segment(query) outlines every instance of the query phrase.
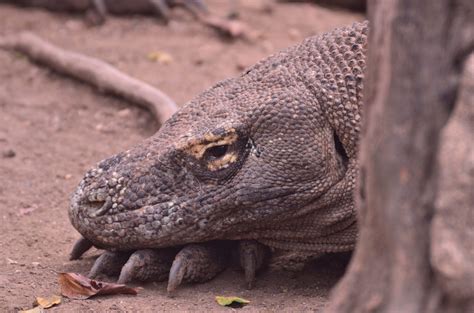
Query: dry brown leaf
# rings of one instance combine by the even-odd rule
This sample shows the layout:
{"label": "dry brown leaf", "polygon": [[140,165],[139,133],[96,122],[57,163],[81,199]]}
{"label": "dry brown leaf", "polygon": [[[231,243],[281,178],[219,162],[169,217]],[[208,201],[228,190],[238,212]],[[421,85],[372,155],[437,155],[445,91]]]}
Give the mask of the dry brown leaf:
{"label": "dry brown leaf", "polygon": [[62,295],[68,298],[75,299],[86,299],[96,295],[126,294],[136,295],[139,288],[132,288],[125,285],[105,282],[90,279],[82,275],[75,273],[60,273],[58,278]]}
{"label": "dry brown leaf", "polygon": [[21,207],[16,215],[19,217],[25,216],[30,214],[38,208],[36,205],[33,205],[28,207],[22,208]]}
{"label": "dry brown leaf", "polygon": [[19,264],[18,261],[8,258],[6,258],[6,259],[9,265],[10,264]]}
{"label": "dry brown leaf", "polygon": [[37,305],[45,309],[49,308],[55,305],[57,305],[61,303],[61,296],[57,295],[53,295],[51,296],[46,298],[40,297],[36,297],[35,305]]}
{"label": "dry brown leaf", "polygon": [[157,62],[161,64],[169,64],[173,62],[173,57],[168,53],[161,51],[153,51],[155,52],[150,52],[147,56],[147,57],[150,61]]}

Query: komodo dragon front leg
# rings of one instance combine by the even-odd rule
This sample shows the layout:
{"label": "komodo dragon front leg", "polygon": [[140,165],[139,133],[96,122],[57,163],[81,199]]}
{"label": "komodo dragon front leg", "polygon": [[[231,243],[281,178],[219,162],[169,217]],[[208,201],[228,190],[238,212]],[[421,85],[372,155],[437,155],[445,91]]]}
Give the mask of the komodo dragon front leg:
{"label": "komodo dragon front leg", "polygon": [[[235,250],[235,245],[230,242],[208,242],[200,244],[190,244],[180,248],[148,249],[133,251],[105,251],[95,262],[88,276],[93,279],[101,275],[112,276],[118,276],[118,283],[124,284],[134,280],[141,281],[163,281],[168,279],[168,292],[172,293],[183,283],[205,282],[213,278],[227,267],[233,249],[238,252],[237,257],[240,264],[245,273],[246,288],[252,289],[257,272],[262,268],[269,255],[269,249],[255,241],[241,240]],[[77,259],[93,245],[82,237],[76,244],[71,255],[71,260]]]}
{"label": "komodo dragon front leg", "polygon": [[[78,255],[92,244],[110,251],[132,251],[178,249],[170,269],[170,290],[174,289],[181,281],[210,279],[223,268],[219,254],[228,254],[212,243],[238,241],[240,246],[230,248],[243,253],[239,258],[245,269],[247,285],[252,285],[255,273],[266,261],[268,246],[272,252],[268,262],[283,263],[283,267],[292,267],[324,253],[349,251],[353,249],[357,237],[356,216],[353,195],[358,168],[357,155],[362,109],[362,95],[368,25],[364,22],[306,39],[302,43],[274,55],[258,63],[239,76],[219,83],[185,105],[165,123],[157,133],[131,149],[102,161],[87,173],[72,196],[69,214],[73,226],[86,238],[75,247],[73,255]],[[157,252],[150,266],[167,273],[170,261]],[[142,276],[132,271],[143,263],[128,259],[122,271],[127,279]],[[206,275],[186,274],[207,271]]]}

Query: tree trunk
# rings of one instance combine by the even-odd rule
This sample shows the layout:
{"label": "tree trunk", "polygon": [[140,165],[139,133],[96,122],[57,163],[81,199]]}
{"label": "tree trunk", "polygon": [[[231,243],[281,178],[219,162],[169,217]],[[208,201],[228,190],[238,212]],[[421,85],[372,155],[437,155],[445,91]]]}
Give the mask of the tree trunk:
{"label": "tree trunk", "polygon": [[[365,94],[364,128],[361,141],[359,189],[358,196],[360,233],[356,249],[347,273],[332,293],[332,297],[327,312],[414,312],[474,312],[474,162],[473,151],[474,139],[474,62],[465,62],[474,48],[474,0],[420,0],[382,0],[369,2],[369,15],[371,20],[367,80]],[[462,81],[463,67],[472,71],[466,70]]]}

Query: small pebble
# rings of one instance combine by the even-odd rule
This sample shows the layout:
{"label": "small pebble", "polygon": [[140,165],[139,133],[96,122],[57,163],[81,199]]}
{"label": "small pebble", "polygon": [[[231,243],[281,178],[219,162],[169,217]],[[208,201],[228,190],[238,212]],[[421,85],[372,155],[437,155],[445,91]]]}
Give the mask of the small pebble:
{"label": "small pebble", "polygon": [[16,152],[14,150],[10,149],[6,150],[2,152],[2,157],[7,158],[12,158],[16,156]]}
{"label": "small pebble", "polygon": [[248,67],[248,65],[242,62],[237,62],[235,66],[236,66],[236,70],[240,72],[244,70]]}
{"label": "small pebble", "polygon": [[117,112],[117,115],[120,117],[127,117],[131,114],[131,110],[127,108],[125,109],[123,109]]}
{"label": "small pebble", "polygon": [[293,40],[299,40],[303,37],[301,33],[298,29],[294,28],[292,28],[288,30],[289,37]]}
{"label": "small pebble", "polygon": [[198,58],[193,61],[194,65],[199,66],[203,65],[205,62],[206,61],[202,58]]}

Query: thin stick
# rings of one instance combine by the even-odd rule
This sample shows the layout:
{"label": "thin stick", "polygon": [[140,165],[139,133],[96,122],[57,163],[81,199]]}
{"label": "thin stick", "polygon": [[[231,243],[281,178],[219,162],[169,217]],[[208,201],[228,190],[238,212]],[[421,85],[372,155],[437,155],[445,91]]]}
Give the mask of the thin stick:
{"label": "thin stick", "polygon": [[171,98],[158,89],[137,79],[131,77],[104,62],[94,58],[59,48],[30,33],[21,33],[14,36],[0,37],[0,48],[10,50],[14,50],[23,53],[31,59],[37,62],[45,65],[62,74],[68,75],[91,85],[97,88],[101,91],[108,92],[121,97],[130,102],[149,110],[162,125],[171,115],[177,111],[177,106]]}

